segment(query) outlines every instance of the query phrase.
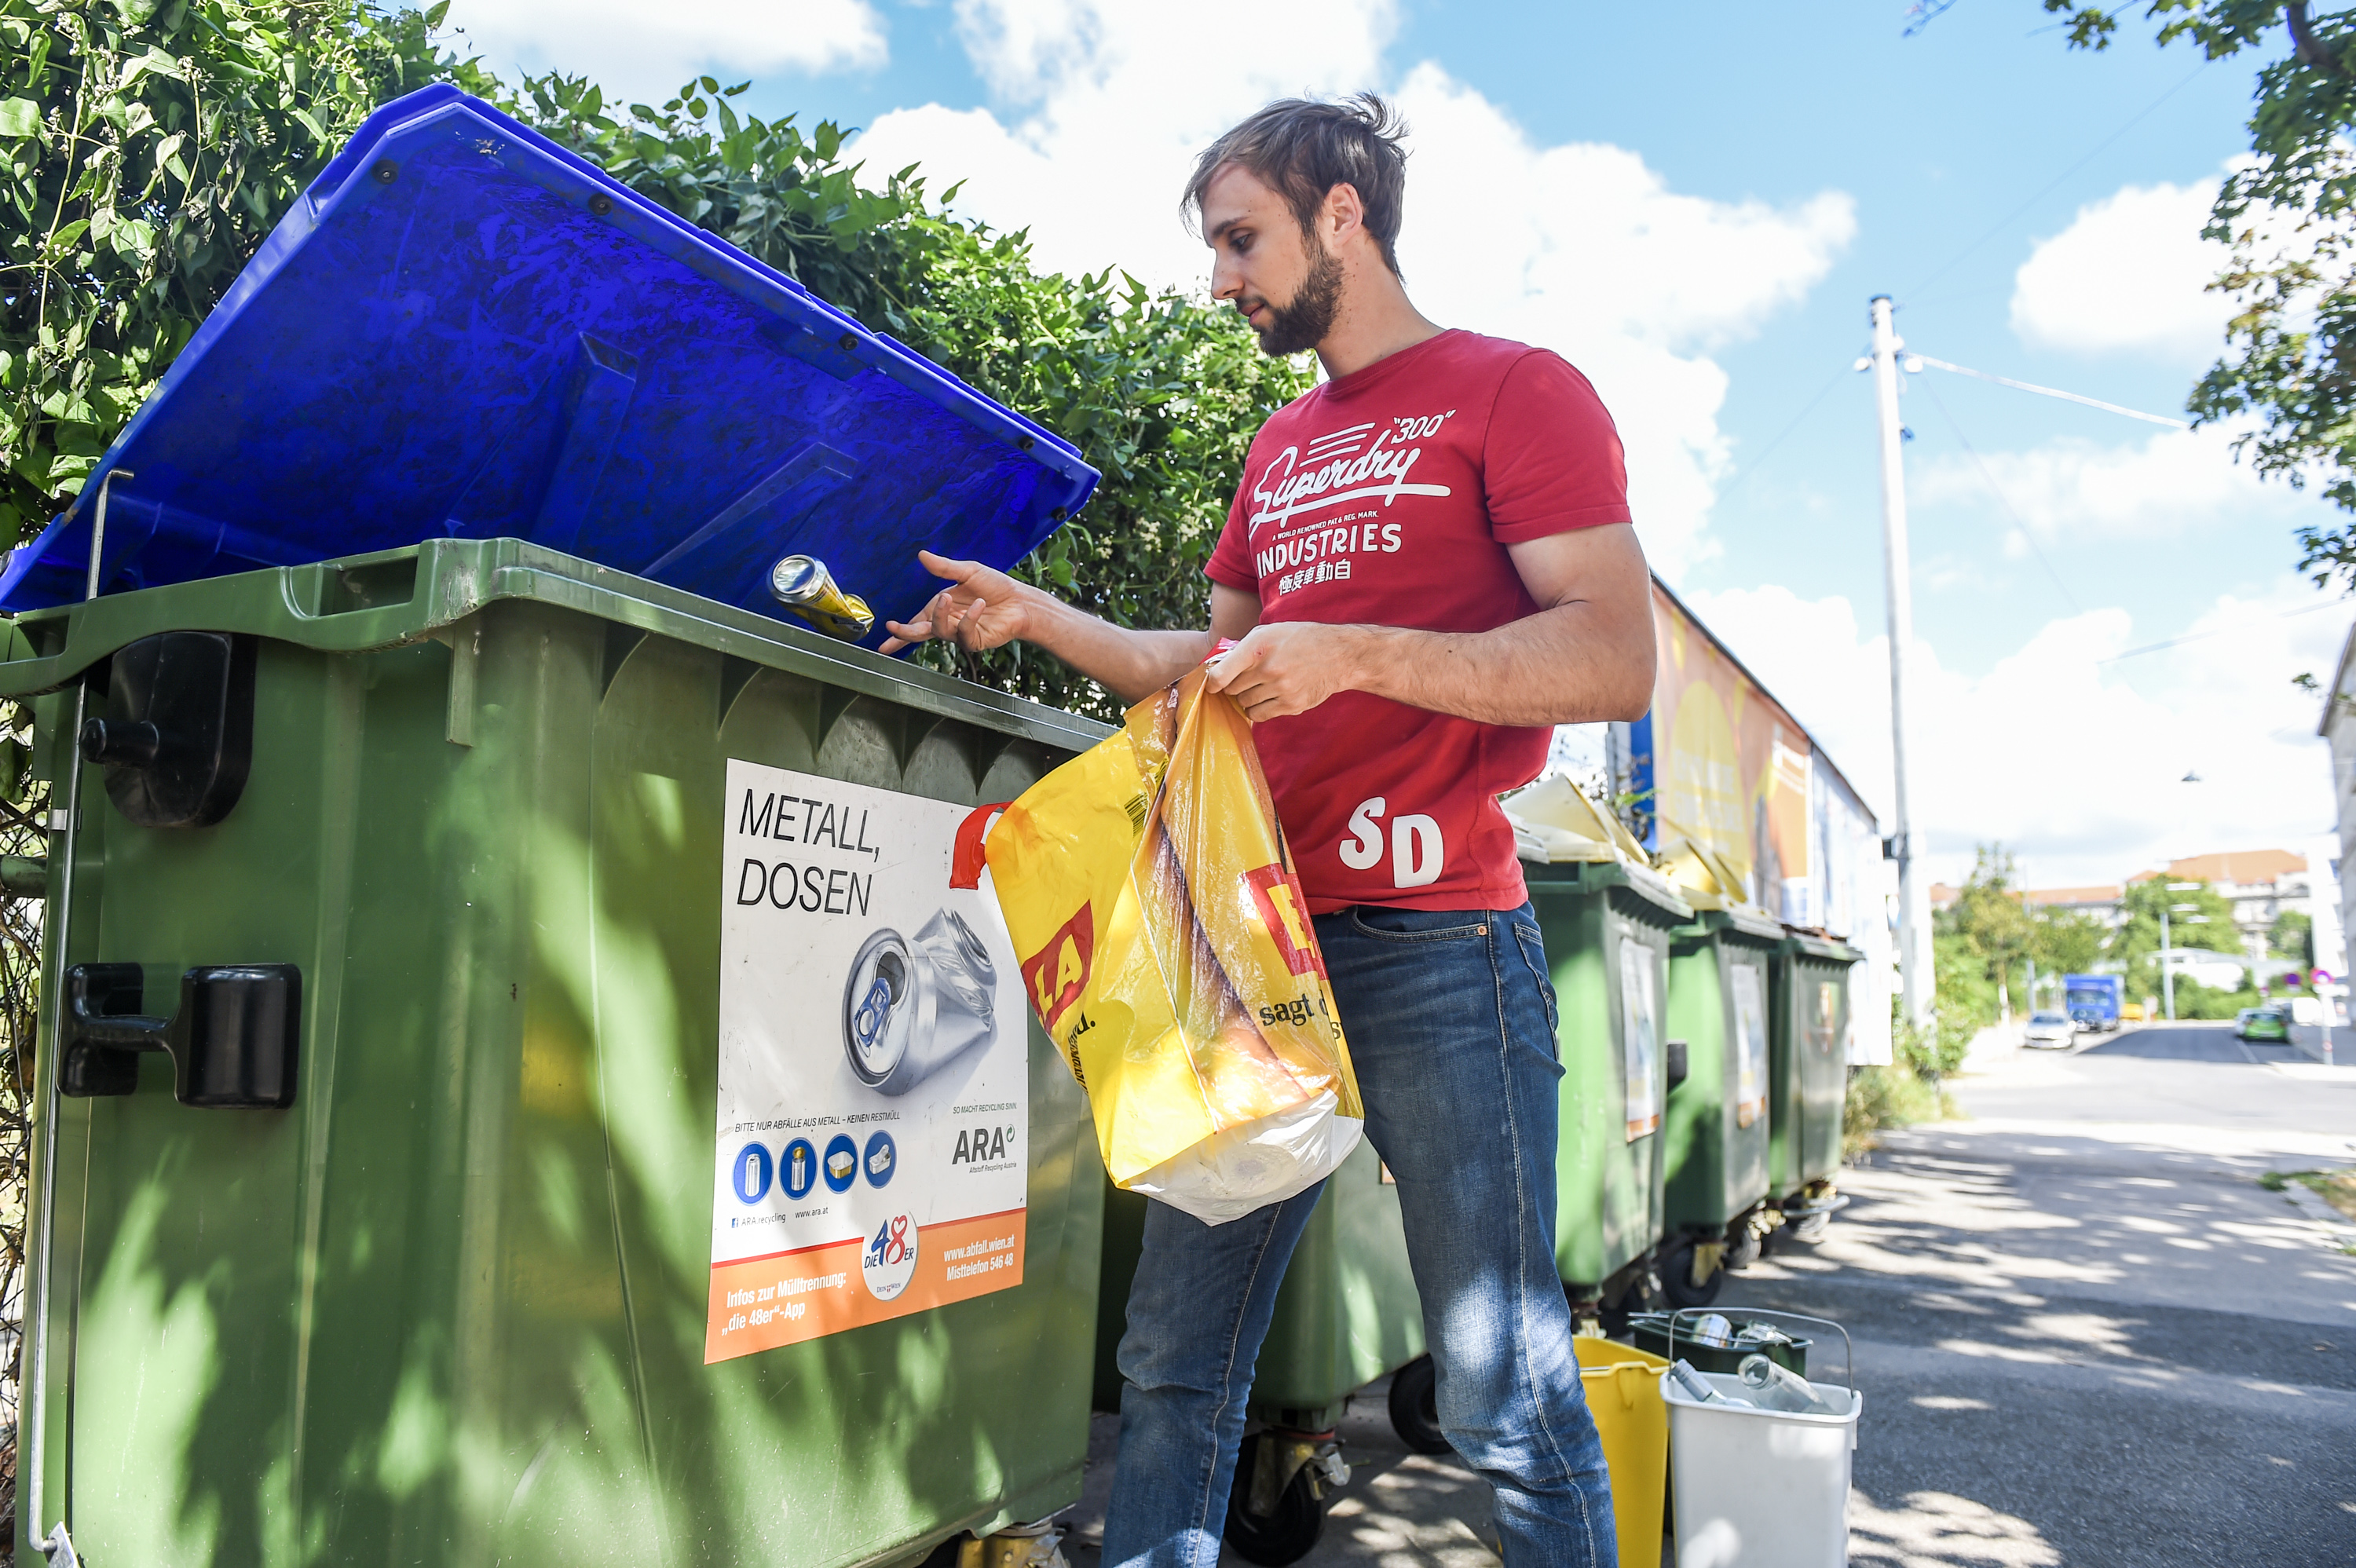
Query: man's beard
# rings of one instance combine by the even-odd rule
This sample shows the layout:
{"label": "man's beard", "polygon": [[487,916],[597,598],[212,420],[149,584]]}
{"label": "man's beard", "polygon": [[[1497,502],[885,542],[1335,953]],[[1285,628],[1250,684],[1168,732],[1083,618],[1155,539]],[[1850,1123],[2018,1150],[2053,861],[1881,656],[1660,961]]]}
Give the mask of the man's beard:
{"label": "man's beard", "polygon": [[1338,261],[1313,234],[1307,236],[1316,256],[1290,301],[1282,306],[1268,303],[1268,324],[1256,329],[1261,349],[1270,357],[1286,357],[1312,348],[1331,332],[1338,309],[1343,276]]}

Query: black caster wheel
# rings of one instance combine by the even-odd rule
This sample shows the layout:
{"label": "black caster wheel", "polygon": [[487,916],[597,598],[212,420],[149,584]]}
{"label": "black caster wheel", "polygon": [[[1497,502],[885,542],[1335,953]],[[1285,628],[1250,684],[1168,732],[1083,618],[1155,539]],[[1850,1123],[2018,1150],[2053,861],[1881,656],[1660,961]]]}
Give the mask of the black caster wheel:
{"label": "black caster wheel", "polygon": [[1402,1367],[1393,1375],[1388,1396],[1388,1413],[1397,1436],[1414,1453],[1435,1456],[1449,1453],[1451,1447],[1439,1424],[1436,1406],[1436,1369],[1431,1358],[1428,1354]]}
{"label": "black caster wheel", "polygon": [[1809,1214],[1793,1225],[1793,1239],[1804,1243],[1820,1243],[1827,1233],[1833,1218],[1830,1212]]}
{"label": "black caster wheel", "polygon": [[1263,1434],[1247,1435],[1240,1449],[1223,1534],[1226,1544],[1248,1562],[1270,1568],[1297,1562],[1315,1547],[1324,1524],[1325,1505],[1316,1493],[1313,1478],[1307,1467],[1296,1473],[1277,1499],[1273,1510],[1266,1516],[1254,1515],[1249,1507],[1251,1479]]}
{"label": "black caster wheel", "polygon": [[1691,1283],[1692,1246],[1679,1245],[1663,1261],[1660,1271],[1663,1296],[1673,1309],[1707,1307],[1714,1302],[1722,1289],[1725,1271],[1722,1267],[1712,1270],[1708,1279],[1699,1286]]}

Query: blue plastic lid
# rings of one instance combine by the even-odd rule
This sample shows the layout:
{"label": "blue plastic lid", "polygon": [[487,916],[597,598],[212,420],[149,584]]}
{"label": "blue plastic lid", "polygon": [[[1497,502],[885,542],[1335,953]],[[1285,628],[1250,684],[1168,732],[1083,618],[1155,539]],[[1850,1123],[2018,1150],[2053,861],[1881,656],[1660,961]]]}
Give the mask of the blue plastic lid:
{"label": "blue plastic lid", "polygon": [[1098,477],[1069,444],[480,101],[444,85],[409,95],[373,114],[274,230],[86,482],[80,499],[0,573],[0,608],[24,612],[82,598],[97,486],[114,469],[101,582],[111,592],[402,546],[434,537],[519,537],[755,612],[784,616],[767,589],[770,566],[787,553],[811,554],[883,617],[907,619],[938,586],[913,559],[918,546],[1011,567],[1087,500]]}

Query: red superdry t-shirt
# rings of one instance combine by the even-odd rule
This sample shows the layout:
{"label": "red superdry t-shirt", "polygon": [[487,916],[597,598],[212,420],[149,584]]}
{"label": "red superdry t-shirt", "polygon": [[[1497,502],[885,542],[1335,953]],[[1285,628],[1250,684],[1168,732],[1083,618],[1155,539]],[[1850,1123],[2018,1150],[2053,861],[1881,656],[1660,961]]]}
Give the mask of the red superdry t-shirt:
{"label": "red superdry t-shirt", "polygon": [[[1262,621],[1369,624],[1444,632],[1482,632],[1537,613],[1505,546],[1559,532],[1629,520],[1622,450],[1611,419],[1587,379],[1553,352],[1453,329],[1309,392],[1273,416],[1254,440],[1231,515],[1205,570],[1215,581],[1259,596]],[[1548,751],[1548,729],[1498,726],[1420,709],[1362,692],[1342,692],[1307,712],[1257,725],[1259,754],[1312,912],[1326,912],[1357,903],[1429,910],[1513,909],[1526,897],[1511,828],[1494,797],[1536,777]]]}

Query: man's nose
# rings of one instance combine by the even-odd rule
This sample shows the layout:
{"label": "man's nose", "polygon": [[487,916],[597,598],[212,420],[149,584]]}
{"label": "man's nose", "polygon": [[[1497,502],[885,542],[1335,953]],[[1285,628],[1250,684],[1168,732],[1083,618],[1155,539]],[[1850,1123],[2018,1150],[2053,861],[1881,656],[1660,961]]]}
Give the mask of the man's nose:
{"label": "man's nose", "polygon": [[1242,292],[1242,270],[1234,261],[1225,255],[1215,252],[1215,260],[1211,281],[1211,293],[1214,300],[1227,300],[1237,296]]}

